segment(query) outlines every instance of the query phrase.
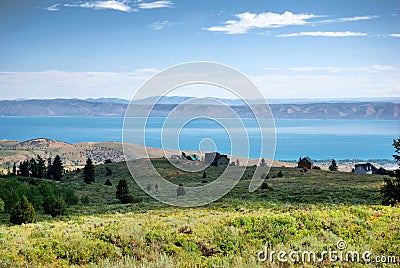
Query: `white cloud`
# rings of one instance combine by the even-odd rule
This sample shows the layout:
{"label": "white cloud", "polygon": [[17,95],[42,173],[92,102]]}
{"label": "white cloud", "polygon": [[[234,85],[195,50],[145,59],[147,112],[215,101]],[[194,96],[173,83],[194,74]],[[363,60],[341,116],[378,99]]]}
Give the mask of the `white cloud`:
{"label": "white cloud", "polygon": [[83,3],[79,4],[79,6],[84,8],[103,9],[108,9],[121,11],[126,12],[131,12],[132,10],[132,8],[124,2],[117,1],[113,0],[108,0],[110,1],[96,1]]}
{"label": "white cloud", "polygon": [[[399,96],[400,90],[400,74],[399,67],[388,65],[372,65],[358,67],[310,66],[279,68],[271,67],[265,69],[273,69],[274,73],[268,72],[258,76],[248,75],[268,98],[346,98],[362,96],[374,97],[393,96]],[[0,85],[1,99],[32,98],[77,98],[100,97],[115,97],[130,99],[143,82],[159,71],[155,68],[144,68],[129,72],[77,72],[55,71],[33,72],[0,72]],[[191,91],[182,90],[181,95],[200,94],[204,96],[214,96],[216,93],[215,89],[204,91],[202,87],[197,87]],[[221,97],[230,97],[222,95],[217,95]]]}
{"label": "white cloud", "polygon": [[170,27],[176,24],[174,22],[166,21],[156,21],[152,23],[151,22],[150,27],[156,30],[162,30],[167,27]]}
{"label": "white cloud", "polygon": [[33,98],[74,98],[103,97],[117,97],[129,99],[145,80],[149,78],[154,74],[158,72],[158,69],[152,68],[146,68],[128,72],[76,72],[56,71],[30,72],[0,72],[0,92],[4,92],[0,99]]}
{"label": "white cloud", "polygon": [[268,28],[277,28],[287,26],[312,25],[345,22],[351,22],[365,20],[369,20],[377,18],[379,16],[373,15],[356,16],[341,18],[320,20],[318,21],[310,21],[310,19],[321,17],[326,17],[318,15],[301,13],[299,14],[295,14],[289,11],[285,11],[283,14],[279,14],[270,12],[257,14],[248,12],[235,14],[236,20],[229,20],[224,22],[222,26],[214,26],[204,29],[206,30],[216,32],[221,32],[229,34],[240,34],[247,33],[249,30],[257,28],[263,29]]}
{"label": "white cloud", "polygon": [[301,32],[297,33],[283,34],[277,36],[280,37],[291,37],[308,36],[312,36],[335,37],[353,37],[366,36],[369,34],[358,32],[353,32],[349,31],[341,32],[328,32],[317,31],[313,32]]}
{"label": "white cloud", "polygon": [[392,97],[400,97],[400,84],[399,84],[397,85],[396,85],[392,87],[391,87],[385,91],[385,94]]}
{"label": "white cloud", "polygon": [[168,0],[164,0],[152,2],[145,3],[140,0],[99,0],[97,1],[92,1],[80,2],[68,3],[61,6],[61,4],[55,4],[46,8],[46,10],[53,11],[59,11],[61,7],[71,7],[88,8],[98,10],[106,9],[119,11],[126,12],[130,12],[137,11],[141,9],[167,8],[173,7],[173,2]]}
{"label": "white cloud", "polygon": [[333,19],[323,20],[322,20],[317,23],[329,23],[346,22],[350,22],[364,20],[369,20],[374,19],[379,17],[380,16],[372,15],[367,15],[363,16],[359,16],[349,17]]}
{"label": "white cloud", "polygon": [[141,74],[146,73],[153,74],[159,72],[160,72],[160,70],[156,68],[140,68],[142,69],[138,69],[134,71],[134,74]]}
{"label": "white cloud", "polygon": [[250,30],[256,28],[275,28],[287,26],[292,25],[304,25],[308,23],[307,20],[314,18],[319,16],[311,14],[295,14],[289,11],[285,11],[283,14],[279,14],[270,12],[266,13],[255,14],[248,12],[237,14],[234,16],[239,20],[229,20],[223,23],[223,26],[215,26],[207,28],[206,30],[216,32],[223,32],[229,34],[241,34],[246,33]]}
{"label": "white cloud", "polygon": [[332,73],[339,72],[341,69],[337,67],[331,67],[327,66],[329,67],[290,67],[286,70],[297,72],[316,72],[321,71],[328,72]]}
{"label": "white cloud", "polygon": [[379,71],[391,71],[396,69],[393,66],[389,65],[378,65],[380,64],[371,66],[372,70]]}
{"label": "white cloud", "polygon": [[400,33],[396,33],[394,34],[389,34],[390,37],[400,37]]}
{"label": "white cloud", "polygon": [[400,94],[393,85],[398,85],[399,81],[398,78],[399,73],[388,72],[358,73],[348,73],[322,73],[318,74],[312,73],[279,73],[267,74],[256,76],[249,76],[252,80],[268,98],[356,98],[361,96],[374,97],[384,97],[384,92],[389,96],[394,96]]}
{"label": "white cloud", "polygon": [[354,72],[360,72],[369,73],[380,72],[397,71],[400,69],[391,65],[384,65],[376,64],[369,66],[350,67],[336,66],[309,66],[289,67],[285,68],[269,67],[264,68],[264,70],[277,72],[300,72],[304,73],[309,72],[319,73],[321,72],[330,73],[347,72],[345,73]]}
{"label": "white cloud", "polygon": [[60,4],[58,3],[53,5],[52,5],[46,8],[46,10],[51,11],[59,11],[60,9]]}
{"label": "white cloud", "polygon": [[173,3],[171,1],[167,0],[160,0],[162,1],[146,2],[148,3],[142,2],[138,4],[138,8],[143,9],[147,9],[164,8],[171,8],[173,7]]}

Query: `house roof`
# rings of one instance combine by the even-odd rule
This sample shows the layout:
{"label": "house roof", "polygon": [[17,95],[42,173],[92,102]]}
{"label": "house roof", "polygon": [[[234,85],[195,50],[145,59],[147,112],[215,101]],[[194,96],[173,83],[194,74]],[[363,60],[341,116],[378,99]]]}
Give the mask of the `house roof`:
{"label": "house roof", "polygon": [[303,158],[300,160],[304,160],[304,159],[308,161],[308,162],[312,164],[313,162],[310,157],[307,156]]}
{"label": "house roof", "polygon": [[375,171],[378,169],[375,166],[370,163],[360,163],[362,164],[357,164],[356,163],[355,168],[360,167],[364,168],[366,171],[371,170]]}

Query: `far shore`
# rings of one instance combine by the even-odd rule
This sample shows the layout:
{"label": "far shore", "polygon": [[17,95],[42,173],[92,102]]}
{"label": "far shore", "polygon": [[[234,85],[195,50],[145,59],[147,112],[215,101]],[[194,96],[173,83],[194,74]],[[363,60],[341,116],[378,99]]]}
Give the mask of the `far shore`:
{"label": "far shore", "polygon": [[[144,158],[157,158],[164,157],[169,158],[173,155],[181,155],[182,151],[178,150],[168,150],[135,144],[126,144],[124,149],[121,142],[81,142],[73,144],[42,138],[38,138],[22,142],[14,140],[0,140],[0,169],[7,172],[7,165],[12,166],[14,162],[18,164],[20,162],[38,155],[46,159],[59,154],[62,158],[67,169],[75,169],[83,166],[87,157],[91,157],[95,164],[103,164],[106,158],[114,162],[120,162],[125,161],[127,156],[128,160]],[[344,160],[336,159],[338,163],[339,171],[346,172],[351,172],[355,164],[370,162],[378,168],[381,167],[390,170],[398,169],[398,165],[393,161],[389,160],[384,160],[380,161],[376,160],[371,161],[353,160]],[[246,165],[251,166],[260,164],[261,158],[254,159],[245,157],[228,155],[231,162],[239,161],[241,165]],[[265,159],[266,163],[274,167],[297,167],[297,161],[286,161]],[[329,170],[330,161],[326,160],[319,161],[314,159],[316,165],[325,170]],[[195,154],[200,156],[200,158],[204,157],[205,152],[195,151],[185,151],[186,154]]]}

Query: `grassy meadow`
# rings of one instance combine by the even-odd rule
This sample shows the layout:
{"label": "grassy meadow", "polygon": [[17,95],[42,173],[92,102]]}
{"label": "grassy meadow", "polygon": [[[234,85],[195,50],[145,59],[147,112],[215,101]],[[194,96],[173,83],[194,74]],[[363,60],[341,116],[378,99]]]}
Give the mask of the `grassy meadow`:
{"label": "grassy meadow", "polygon": [[[130,175],[124,162],[96,166],[96,183],[84,184],[82,172],[71,171],[65,175],[62,182],[52,182],[75,190],[79,198],[87,196],[90,202],[85,205],[81,203],[68,208],[68,215],[54,218],[37,212],[36,223],[14,226],[7,223],[8,213],[0,214],[0,267],[213,267],[282,267],[297,266],[301,267],[328,266],[334,267],[395,266],[400,264],[400,208],[380,205],[381,201],[377,188],[382,184],[383,176],[312,170],[305,172],[295,168],[273,168],[266,180],[268,186],[251,193],[247,191],[255,167],[248,167],[243,177],[233,190],[217,202],[199,208],[183,208],[167,206],[153,199],[138,187]],[[283,250],[287,252],[312,250],[318,253],[329,249],[336,250],[338,240],[344,240],[347,244],[346,250],[363,252],[367,250],[373,253],[371,260],[376,256],[397,256],[396,264],[341,262],[332,262],[326,256],[319,262],[260,262],[256,254],[266,246],[276,251]],[[166,161],[156,161],[155,166],[161,174],[178,185],[193,186],[210,182],[222,173],[222,168],[210,167],[206,170],[207,178],[202,177],[203,173],[179,173]],[[116,185],[121,178],[127,179],[131,194],[143,202],[123,205],[115,198]],[[106,176],[106,167],[112,170],[112,175]],[[107,178],[112,182],[112,186],[104,185]],[[137,160],[135,164],[140,168],[143,160]],[[276,176],[280,170],[284,177]]]}

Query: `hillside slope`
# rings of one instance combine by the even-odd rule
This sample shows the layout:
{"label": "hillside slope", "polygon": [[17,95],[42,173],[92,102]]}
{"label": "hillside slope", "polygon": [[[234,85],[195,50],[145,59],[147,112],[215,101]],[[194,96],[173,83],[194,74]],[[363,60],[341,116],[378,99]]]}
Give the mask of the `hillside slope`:
{"label": "hillside slope", "polygon": [[[247,189],[253,170],[249,168],[237,186],[227,195],[217,202],[199,208],[183,208],[166,206],[151,198],[139,188],[131,178],[124,162],[96,166],[96,183],[87,185],[83,181],[82,173],[69,172],[59,184],[74,188],[79,196],[89,196],[90,204],[79,204],[69,209],[70,216],[52,219],[39,215],[39,222],[17,226],[0,225],[0,266],[5,267],[161,267],[284,267],[335,267],[339,262],[333,262],[326,256],[320,260],[322,250],[337,250],[337,242],[343,240],[346,244],[346,251],[372,251],[371,263],[340,261],[341,267],[375,267],[374,256],[394,256],[394,263],[388,263],[394,267],[400,263],[398,242],[400,238],[400,208],[382,206],[376,189],[382,181],[382,176],[372,175],[350,174],[313,170],[305,173],[293,168],[273,168],[267,181],[269,188],[250,193]],[[315,251],[318,257],[315,261],[291,262],[284,265],[277,262],[264,262],[257,259],[257,254],[266,244],[270,250],[299,251]],[[156,169],[175,183],[194,186],[202,184],[202,172],[195,174],[181,173],[177,178],[175,169],[165,162],[156,162]],[[140,203],[125,205],[118,204],[115,198],[115,186],[121,178],[127,178],[131,194],[144,200]],[[213,167],[207,170],[207,181],[214,180],[223,170]],[[112,175],[105,176],[106,167],[112,170]],[[112,186],[103,185],[107,178],[112,182]],[[283,177],[275,176],[281,169]],[[142,167],[139,160],[137,166]]]}
{"label": "hillside slope", "polygon": [[[276,119],[373,119],[396,120],[400,119],[400,103],[390,102],[365,102],[343,103],[317,103],[295,104],[271,104],[270,106],[273,114]],[[74,99],[51,99],[47,100],[0,101],[0,116],[124,116],[128,104],[118,102],[109,102],[93,101]],[[184,116],[199,111],[203,111],[218,117],[223,117],[227,115],[219,105],[199,105],[182,105],[180,110],[183,112],[180,115]],[[154,107],[151,116],[165,116],[178,105],[174,104],[159,104]],[[235,105],[231,108],[242,117],[247,118],[252,118],[252,112],[244,106]],[[134,110],[136,115],[147,115],[147,111],[152,107],[147,104],[136,105]],[[256,109],[263,111],[267,108],[259,104]]]}

